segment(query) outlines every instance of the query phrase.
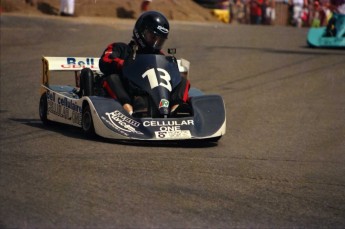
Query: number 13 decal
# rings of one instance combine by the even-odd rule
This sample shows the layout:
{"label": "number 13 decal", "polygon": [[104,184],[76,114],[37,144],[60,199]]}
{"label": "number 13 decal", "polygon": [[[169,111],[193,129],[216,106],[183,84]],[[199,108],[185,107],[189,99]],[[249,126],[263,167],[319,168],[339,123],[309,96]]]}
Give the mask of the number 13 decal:
{"label": "number 13 decal", "polygon": [[[162,86],[166,88],[167,90],[171,92],[172,91],[172,87],[170,83],[171,78],[168,72],[165,70],[161,68],[157,68],[157,71],[159,75],[157,75],[155,70],[156,69],[152,68],[148,70],[142,75],[143,78],[148,77],[148,78],[151,88],[152,89],[158,86]],[[158,76],[161,80],[160,81],[162,82],[158,83]]]}

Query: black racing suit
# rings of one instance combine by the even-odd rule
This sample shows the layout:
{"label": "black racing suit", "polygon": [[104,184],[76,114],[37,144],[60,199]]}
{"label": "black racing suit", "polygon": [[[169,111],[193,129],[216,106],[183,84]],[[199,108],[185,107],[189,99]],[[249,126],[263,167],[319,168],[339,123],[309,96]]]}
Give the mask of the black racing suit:
{"label": "black racing suit", "polygon": [[[101,71],[105,76],[105,80],[103,86],[110,96],[115,99],[119,100],[121,104],[132,104],[132,99],[128,92],[129,87],[129,83],[127,78],[122,74],[122,70],[123,66],[125,60],[133,56],[135,44],[132,40],[129,44],[121,43],[113,43],[108,46],[104,51],[99,61],[99,67]],[[188,99],[188,93],[190,86],[189,81],[183,76],[179,85],[172,91],[171,98],[171,105],[186,103]],[[137,54],[142,54],[147,52],[136,50]],[[160,51],[152,54],[164,54]]]}

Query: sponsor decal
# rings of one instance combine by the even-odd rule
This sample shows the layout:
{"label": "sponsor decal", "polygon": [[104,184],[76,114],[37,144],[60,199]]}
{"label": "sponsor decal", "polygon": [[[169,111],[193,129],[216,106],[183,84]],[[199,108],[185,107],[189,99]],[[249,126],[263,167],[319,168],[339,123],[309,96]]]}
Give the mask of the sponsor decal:
{"label": "sponsor decal", "polygon": [[102,116],[101,118],[118,131],[122,134],[128,136],[128,133],[132,133],[139,134],[143,135],[143,133],[139,131],[136,130],[136,128],[140,126],[140,123],[128,117],[120,112],[120,111],[117,110],[113,112],[107,112],[105,113],[106,117]]}
{"label": "sponsor decal", "polygon": [[159,131],[155,131],[155,134],[156,138],[167,139],[184,139],[191,138],[191,134],[189,130],[182,130],[181,127],[186,126],[194,126],[194,120],[190,119],[186,120],[158,120],[144,121],[143,124],[144,127],[159,127]]}
{"label": "sponsor decal", "polygon": [[163,33],[167,33],[170,31],[168,29],[163,27],[163,26],[160,25],[156,28]]}
{"label": "sponsor decal", "polygon": [[192,137],[190,131],[188,130],[181,130],[179,131],[156,131],[155,134],[156,138],[165,139],[187,139]]}
{"label": "sponsor decal", "polygon": [[150,126],[154,127],[156,126],[160,127],[171,126],[185,126],[194,125],[194,120],[192,119],[188,119],[186,120],[158,120],[144,121],[143,124],[144,127],[148,127]]}
{"label": "sponsor decal", "polygon": [[160,103],[159,104],[159,108],[168,108],[169,106],[169,101],[165,99],[161,99]]}
{"label": "sponsor decal", "polygon": [[47,95],[48,113],[50,113],[63,118],[67,120],[69,120],[73,123],[80,125],[81,125],[82,113],[82,107],[76,104],[76,101],[64,97],[60,97],[55,93],[51,91],[47,90]]}
{"label": "sponsor decal", "polygon": [[94,58],[82,58],[78,59],[74,57],[67,57],[66,62],[66,64],[61,65],[62,68],[71,69],[77,68],[77,69],[82,67],[83,68],[88,68],[92,69],[95,68]]}

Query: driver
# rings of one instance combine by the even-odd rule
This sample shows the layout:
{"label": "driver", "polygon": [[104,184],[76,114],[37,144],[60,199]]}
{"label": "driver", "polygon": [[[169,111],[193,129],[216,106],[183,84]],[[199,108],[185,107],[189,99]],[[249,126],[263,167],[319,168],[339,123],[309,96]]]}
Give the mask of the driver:
{"label": "driver", "polygon": [[[169,23],[165,16],[158,12],[154,11],[147,11],[140,16],[136,22],[133,31],[133,37],[129,44],[118,42],[110,44],[104,51],[100,59],[99,64],[100,70],[105,76],[105,80],[103,86],[111,97],[119,100],[123,107],[129,114],[133,115],[133,102],[137,105],[137,101],[134,102],[128,91],[129,85],[128,79],[122,74],[122,70],[125,59],[132,57],[135,52],[138,54],[163,54],[161,50],[168,36],[169,30]],[[188,98],[188,91],[190,87],[189,81],[183,77],[181,77],[181,83],[171,92],[171,112],[174,112],[178,106],[186,103]],[[143,106],[143,104],[139,104],[138,107]]]}

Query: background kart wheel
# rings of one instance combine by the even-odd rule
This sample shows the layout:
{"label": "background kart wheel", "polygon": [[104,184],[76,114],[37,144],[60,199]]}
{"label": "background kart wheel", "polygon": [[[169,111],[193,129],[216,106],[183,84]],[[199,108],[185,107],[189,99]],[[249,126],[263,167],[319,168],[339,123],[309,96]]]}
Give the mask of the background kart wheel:
{"label": "background kart wheel", "polygon": [[82,128],[85,134],[89,137],[93,137],[95,136],[95,132],[93,122],[92,116],[90,108],[91,107],[87,104],[83,109],[82,116]]}
{"label": "background kart wheel", "polygon": [[48,124],[49,122],[49,120],[47,118],[47,96],[45,92],[44,95],[43,93],[40,99],[39,106],[39,113],[40,119],[43,123],[44,124]]}

